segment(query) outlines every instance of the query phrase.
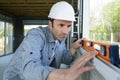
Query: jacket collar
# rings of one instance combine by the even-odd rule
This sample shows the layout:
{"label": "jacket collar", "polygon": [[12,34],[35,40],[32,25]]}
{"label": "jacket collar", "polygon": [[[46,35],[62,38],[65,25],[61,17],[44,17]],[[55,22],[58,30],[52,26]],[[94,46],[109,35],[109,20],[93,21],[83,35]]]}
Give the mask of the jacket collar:
{"label": "jacket collar", "polygon": [[47,37],[49,42],[55,42],[55,40],[52,33],[49,28],[49,27],[48,25],[47,29],[46,33],[47,31]]}

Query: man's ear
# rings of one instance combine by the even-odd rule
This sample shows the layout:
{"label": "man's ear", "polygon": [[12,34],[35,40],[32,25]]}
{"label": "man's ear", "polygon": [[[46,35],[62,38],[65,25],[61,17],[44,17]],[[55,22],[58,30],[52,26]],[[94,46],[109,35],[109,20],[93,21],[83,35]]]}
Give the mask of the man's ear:
{"label": "man's ear", "polygon": [[48,24],[49,22],[49,27],[51,30],[52,26],[52,22],[49,20]]}

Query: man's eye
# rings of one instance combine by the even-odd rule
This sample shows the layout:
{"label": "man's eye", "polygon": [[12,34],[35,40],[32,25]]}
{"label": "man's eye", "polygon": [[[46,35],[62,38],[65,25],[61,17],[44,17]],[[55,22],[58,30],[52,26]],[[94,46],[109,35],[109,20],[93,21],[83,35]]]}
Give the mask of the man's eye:
{"label": "man's eye", "polygon": [[68,28],[72,26],[70,25],[68,25]]}
{"label": "man's eye", "polygon": [[62,27],[65,25],[61,24],[59,25]]}

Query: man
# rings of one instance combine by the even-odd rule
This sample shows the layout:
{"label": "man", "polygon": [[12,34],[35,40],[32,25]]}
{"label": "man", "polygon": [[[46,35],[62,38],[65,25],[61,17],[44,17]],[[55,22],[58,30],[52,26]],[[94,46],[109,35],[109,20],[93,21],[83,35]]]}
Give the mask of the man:
{"label": "man", "polygon": [[74,11],[71,5],[68,3],[64,1],[61,1],[53,5],[51,9],[48,17],[49,19],[49,26],[44,28],[41,27],[30,30],[17,50],[16,50],[14,55],[8,67],[5,72],[4,79],[5,80],[76,80],[83,72],[95,69],[95,67],[93,66],[85,66],[86,63],[94,57],[97,53],[96,51],[88,52],[88,54],[85,54],[79,57],[73,64],[70,68],[64,69],[59,69],[61,63],[70,64],[72,61],[76,51],[81,45],[81,43],[80,45],[81,39],[77,40],[76,42],[72,44],[70,50],[66,48],[65,44],[65,40],[71,29],[72,21],[75,21]]}

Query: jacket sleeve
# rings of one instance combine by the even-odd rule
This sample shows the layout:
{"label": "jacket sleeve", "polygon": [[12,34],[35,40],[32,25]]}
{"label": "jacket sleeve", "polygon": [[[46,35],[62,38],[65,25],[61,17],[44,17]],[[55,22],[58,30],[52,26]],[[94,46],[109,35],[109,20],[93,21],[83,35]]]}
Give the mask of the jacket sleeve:
{"label": "jacket sleeve", "polygon": [[46,65],[43,65],[41,60],[42,56],[42,49],[44,45],[44,36],[42,35],[43,33],[39,30],[34,29],[30,31],[29,31],[23,42],[24,44],[23,43],[23,48],[25,53],[23,59],[23,63],[22,67],[23,71],[22,71],[23,73],[24,78],[25,76],[25,80],[46,80],[49,74],[53,69],[53,68]]}

